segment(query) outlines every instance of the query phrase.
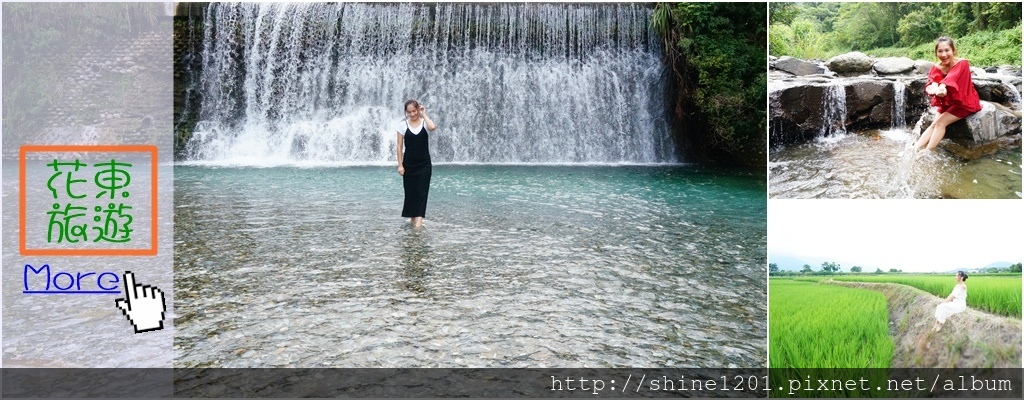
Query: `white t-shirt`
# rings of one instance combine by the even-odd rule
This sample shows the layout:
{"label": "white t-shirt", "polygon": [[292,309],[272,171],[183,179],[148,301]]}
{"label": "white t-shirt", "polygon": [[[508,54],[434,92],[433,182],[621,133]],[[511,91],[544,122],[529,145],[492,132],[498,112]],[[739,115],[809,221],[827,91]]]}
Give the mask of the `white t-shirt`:
{"label": "white t-shirt", "polygon": [[404,136],[407,128],[415,135],[417,135],[424,129],[425,125],[425,120],[421,119],[419,125],[414,127],[410,125],[408,121],[403,121],[401,125],[397,130],[400,134]]}

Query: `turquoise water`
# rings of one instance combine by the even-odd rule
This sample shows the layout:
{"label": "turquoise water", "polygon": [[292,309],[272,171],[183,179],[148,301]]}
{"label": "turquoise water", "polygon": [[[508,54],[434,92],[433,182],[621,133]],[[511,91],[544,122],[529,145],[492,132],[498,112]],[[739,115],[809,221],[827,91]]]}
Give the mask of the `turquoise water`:
{"label": "turquoise water", "polygon": [[175,366],[426,367],[693,366],[697,367],[764,366],[766,357],[766,183],[761,175],[676,166],[543,166],[435,165],[424,228],[416,231],[400,214],[403,198],[401,179],[392,167],[254,168],[183,166],[175,167]]}

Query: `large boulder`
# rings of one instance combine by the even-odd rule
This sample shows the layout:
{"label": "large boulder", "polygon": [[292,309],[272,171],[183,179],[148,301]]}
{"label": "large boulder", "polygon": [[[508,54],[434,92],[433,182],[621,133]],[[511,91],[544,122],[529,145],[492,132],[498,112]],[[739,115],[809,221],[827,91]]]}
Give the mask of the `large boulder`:
{"label": "large boulder", "polygon": [[846,109],[847,108],[848,127],[855,130],[868,129],[891,125],[893,117],[894,88],[892,81],[877,79],[857,79],[847,83]]}
{"label": "large boulder", "polygon": [[1005,104],[1003,105],[1020,102],[1019,93],[1014,93],[1015,88],[1011,86],[1013,83],[1005,83],[999,80],[978,78],[974,77],[973,82],[981,100]]}
{"label": "large boulder", "polygon": [[810,62],[787,56],[782,56],[775,61],[772,65],[775,69],[787,72],[797,76],[821,74],[825,72],[824,68]]}
{"label": "large boulder", "polygon": [[[1004,143],[1012,145],[1015,141],[1019,142],[1019,138],[1007,140],[1007,136],[1021,135],[1021,112],[987,101],[982,101],[982,110],[950,125],[946,128],[946,132],[942,146],[958,157],[965,159],[974,159],[996,151],[1003,147],[997,144]],[[933,122],[936,117],[934,110],[930,110],[921,117],[920,125],[922,130],[927,128]]]}
{"label": "large boulder", "polygon": [[881,128],[888,128],[893,125],[894,107],[894,83],[890,80],[874,78],[844,80],[810,79],[802,81],[795,81],[769,88],[770,143],[774,145],[783,145],[803,142],[832,132]]}
{"label": "large boulder", "polygon": [[873,67],[876,72],[881,75],[889,75],[900,74],[909,72],[915,68],[914,60],[906,57],[891,57],[887,58],[880,58],[876,59]]}
{"label": "large boulder", "polygon": [[927,75],[934,64],[933,62],[922,60],[915,60],[914,63],[914,69],[915,73]]}
{"label": "large boulder", "polygon": [[773,145],[783,145],[799,143],[810,140],[819,135],[824,124],[824,105],[825,92],[828,87],[820,82],[809,82],[777,88],[769,87],[769,122],[770,126],[769,143]]}
{"label": "large boulder", "polygon": [[871,70],[873,63],[872,59],[863,53],[859,52],[851,52],[836,56],[829,60],[826,65],[830,70],[843,75],[865,73]]}

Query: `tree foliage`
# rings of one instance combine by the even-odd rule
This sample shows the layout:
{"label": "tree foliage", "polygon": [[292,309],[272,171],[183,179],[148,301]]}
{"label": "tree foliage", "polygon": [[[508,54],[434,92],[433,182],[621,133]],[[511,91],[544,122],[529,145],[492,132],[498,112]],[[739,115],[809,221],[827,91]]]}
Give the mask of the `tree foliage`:
{"label": "tree foliage", "polygon": [[[833,55],[849,51],[871,52],[875,50],[894,47],[914,48],[919,45],[932,43],[939,36],[961,37],[1017,29],[1021,26],[1021,3],[960,3],[893,2],[817,3],[811,2],[780,9],[783,14],[778,18],[771,16],[770,51],[773,55],[789,55],[802,58],[827,58]],[[1020,37],[1016,37],[1016,57],[1012,54],[1001,55],[1002,62],[1019,65]],[[1001,49],[1008,44],[997,42],[981,42],[981,47],[991,49]],[[797,25],[814,26],[813,35],[801,34]]]}
{"label": "tree foliage", "polygon": [[764,73],[767,32],[765,25],[767,6],[763,3],[658,3],[652,16],[652,26],[665,40],[666,56],[676,79],[676,117],[680,120],[684,133],[706,161],[729,163],[745,163],[762,166],[765,159],[766,77]]}

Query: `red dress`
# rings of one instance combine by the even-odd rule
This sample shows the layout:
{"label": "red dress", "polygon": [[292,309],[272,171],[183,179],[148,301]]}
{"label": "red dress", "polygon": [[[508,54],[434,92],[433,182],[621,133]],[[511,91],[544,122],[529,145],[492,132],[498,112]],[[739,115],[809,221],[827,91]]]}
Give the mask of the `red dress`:
{"label": "red dress", "polygon": [[928,75],[928,86],[934,81],[946,85],[947,93],[946,97],[932,96],[930,105],[938,107],[938,114],[947,112],[961,119],[981,110],[981,106],[979,96],[973,84],[969,64],[966,59],[961,59],[944,75],[937,65],[933,65]]}

